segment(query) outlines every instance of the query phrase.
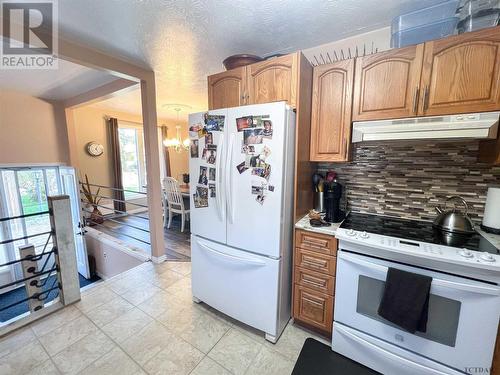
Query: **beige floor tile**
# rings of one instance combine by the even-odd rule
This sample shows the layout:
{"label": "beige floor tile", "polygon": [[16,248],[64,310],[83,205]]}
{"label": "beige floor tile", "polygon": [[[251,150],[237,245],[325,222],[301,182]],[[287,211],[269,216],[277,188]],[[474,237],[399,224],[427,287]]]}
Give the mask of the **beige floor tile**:
{"label": "beige floor tile", "polygon": [[274,351],[271,350],[266,347],[263,347],[249,367],[248,372],[247,370],[246,375],[290,375],[293,370],[295,362]]}
{"label": "beige floor tile", "polygon": [[173,284],[169,287],[164,290],[176,296],[176,300],[181,303],[188,303],[192,302],[192,297],[191,280],[189,276],[181,279]]}
{"label": "beige floor tile", "polygon": [[20,348],[1,358],[0,359],[0,374],[23,374],[28,373],[44,362],[49,359],[48,355],[43,348],[37,341],[33,341],[25,346]]}
{"label": "beige floor tile", "polygon": [[160,352],[142,367],[150,374],[156,375],[171,374],[182,375],[189,374],[194,369],[204,356],[204,354],[188,343],[181,339],[172,335],[172,339],[168,341],[167,346]]}
{"label": "beige floor tile", "polygon": [[137,308],[133,308],[127,312],[111,322],[102,327],[102,330],[110,336],[114,340],[117,342],[122,342],[132,335],[135,334],[152,321],[152,318]]}
{"label": "beige floor tile", "polygon": [[48,354],[52,356],[88,335],[91,334],[95,334],[98,330],[96,326],[85,316],[82,316],[40,337],[39,340],[48,353]]}
{"label": "beige floor tile", "polygon": [[54,364],[51,359],[47,360],[26,373],[24,374],[27,375],[59,375],[60,373]]}
{"label": "beige floor tile", "polygon": [[88,335],[60,352],[52,358],[58,369],[64,374],[75,374],[89,365],[115,347],[115,344],[105,335],[99,331],[98,332]]}
{"label": "beige floor tile", "polygon": [[138,284],[142,282],[141,278],[137,275],[133,275],[127,276],[122,276],[118,278],[114,278],[106,282],[106,286],[114,292],[120,295],[126,292],[131,289],[136,288]]}
{"label": "beige floor tile", "polygon": [[166,271],[159,275],[154,280],[150,281],[155,285],[163,289],[166,289],[171,286],[175,283],[183,278],[184,277],[180,274],[176,272],[170,270],[166,270]]}
{"label": "beige floor tile", "polygon": [[137,306],[139,308],[146,313],[152,317],[156,318],[163,314],[166,310],[172,308],[173,305],[180,305],[175,301],[175,297],[171,294],[163,291],[157,293]]}
{"label": "beige floor tile", "polygon": [[236,375],[244,374],[263,346],[235,329],[231,329],[216,345],[209,353],[208,356]]}
{"label": "beige floor tile", "polygon": [[143,282],[131,289],[120,295],[129,302],[135,305],[138,305],[162,290],[159,288],[149,283]]}
{"label": "beige floor tile", "polygon": [[226,369],[207,356],[203,359],[193,371],[190,375],[231,375],[231,373]]}
{"label": "beige floor tile", "polygon": [[132,357],[136,362],[142,366],[169,345],[168,342],[174,339],[173,334],[164,326],[160,322],[153,321],[136,334],[133,335],[121,344],[122,349]]}
{"label": "beige floor tile", "polygon": [[87,317],[93,321],[97,326],[101,327],[109,323],[133,308],[134,306],[129,302],[122,298],[117,295],[117,298],[86,313]]}
{"label": "beige floor tile", "polygon": [[305,341],[308,337],[312,337],[317,338],[317,336],[309,332],[294,325],[289,323],[286,327],[284,331],[279,339],[275,345],[271,343],[266,341],[265,344],[269,349],[274,350],[278,352],[293,361],[296,361],[299,355],[303,345]]}
{"label": "beige floor tile", "polygon": [[193,303],[189,304],[184,304],[178,303],[176,298],[176,302],[172,304],[161,314],[156,318],[159,321],[163,324],[170,330],[175,333],[180,334],[185,327],[191,324],[195,319],[195,318],[204,313],[193,305]]}
{"label": "beige floor tile", "polygon": [[180,337],[188,342],[204,353],[208,353],[230,328],[231,327],[223,322],[223,321],[205,313],[195,314],[195,315],[192,321],[181,328]]}
{"label": "beige floor tile", "polygon": [[88,293],[84,293],[81,297],[81,301],[77,302],[75,305],[79,310],[85,313],[97,308],[102,305],[109,302],[118,297],[117,294],[107,287],[104,286]]}
{"label": "beige floor tile", "polygon": [[190,275],[191,273],[191,262],[165,262],[165,267],[180,274],[184,276]]}
{"label": "beige floor tile", "polygon": [[30,326],[35,334],[38,336],[42,336],[55,329],[83,315],[77,308],[72,305],[70,305],[32,324]]}
{"label": "beige floor tile", "polygon": [[135,362],[119,348],[116,347],[93,363],[79,374],[83,375],[132,375],[145,374]]}
{"label": "beige floor tile", "polygon": [[32,342],[36,340],[36,337],[31,329],[29,327],[17,330],[6,336],[0,339],[0,358],[1,358]]}

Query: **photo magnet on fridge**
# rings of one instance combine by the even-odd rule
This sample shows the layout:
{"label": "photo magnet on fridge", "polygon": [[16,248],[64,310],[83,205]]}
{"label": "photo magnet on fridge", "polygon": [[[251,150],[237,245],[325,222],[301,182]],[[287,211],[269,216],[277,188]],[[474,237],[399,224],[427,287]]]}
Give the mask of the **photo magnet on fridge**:
{"label": "photo magnet on fridge", "polygon": [[263,189],[264,191],[263,185],[261,182],[257,181],[252,181],[252,183],[251,190],[252,194],[257,195],[263,194]]}
{"label": "photo magnet on fridge", "polygon": [[243,131],[243,136],[244,144],[247,145],[255,144],[259,144],[263,143],[263,134],[262,136],[263,129],[256,128],[254,129],[247,129]]}
{"label": "photo magnet on fridge", "polygon": [[245,166],[245,161],[242,162],[236,166],[237,169],[240,174],[241,174],[247,170],[249,169],[249,168]]}
{"label": "photo magnet on fridge", "polygon": [[215,181],[216,179],[216,169],[214,168],[209,168],[209,178],[208,176],[209,181]]}
{"label": "photo magnet on fridge", "polygon": [[204,114],[204,120],[207,131],[223,131],[224,127],[225,120],[225,116],[221,115],[211,115],[207,113]]}
{"label": "photo magnet on fridge", "polygon": [[191,139],[190,142],[190,154],[191,158],[198,158],[199,156],[199,143],[198,139]]}
{"label": "photo magnet on fridge", "polygon": [[206,133],[205,138],[205,145],[208,145],[213,144],[213,134],[209,132],[210,133]]}
{"label": "photo magnet on fridge", "polygon": [[201,123],[199,123],[189,127],[189,137],[192,139],[196,139],[201,138],[201,136],[199,132],[203,129],[203,127]]}
{"label": "photo magnet on fridge", "polygon": [[215,184],[211,183],[210,182],[208,189],[209,187],[210,194],[210,198],[215,198],[216,196],[216,188]]}
{"label": "photo magnet on fridge", "polygon": [[214,150],[207,149],[207,156],[206,160],[208,164],[215,164],[216,160],[216,151]]}
{"label": "photo magnet on fridge", "polygon": [[271,150],[266,144],[261,151],[260,156],[260,158],[264,160],[268,158],[269,157],[271,153]]}
{"label": "photo magnet on fridge", "polygon": [[268,164],[267,164],[263,167],[253,168],[252,171],[252,175],[256,175],[257,176],[262,177],[268,180],[270,176],[271,170],[271,166]]}
{"label": "photo magnet on fridge", "polygon": [[273,130],[272,123],[270,120],[264,120],[263,122],[263,126],[264,128],[262,133],[263,137],[267,139],[271,139],[273,134]]}
{"label": "photo magnet on fridge", "polygon": [[274,185],[268,185],[267,189],[269,190],[267,191],[274,192],[275,188]]}
{"label": "photo magnet on fridge", "polygon": [[199,176],[198,183],[202,185],[207,185],[208,183],[207,171],[207,167],[203,166],[200,166],[200,172]]}
{"label": "photo magnet on fridge", "polygon": [[258,155],[247,154],[245,160],[245,166],[249,168],[260,167],[264,167],[267,165],[264,160],[263,161],[260,157],[260,154]]}
{"label": "photo magnet on fridge", "polygon": [[262,194],[260,194],[256,196],[256,201],[262,205],[263,205],[265,198],[266,197]]}
{"label": "photo magnet on fridge", "polygon": [[253,145],[247,145],[243,144],[241,149],[241,153],[244,154],[254,154],[255,152],[255,146]]}
{"label": "photo magnet on fridge", "polygon": [[195,208],[201,208],[208,207],[208,189],[205,187],[197,187],[196,193],[194,194],[193,195],[194,204]]}
{"label": "photo magnet on fridge", "polygon": [[236,121],[237,131],[240,132],[246,129],[253,127],[253,123],[252,116],[244,116],[246,117],[237,118]]}

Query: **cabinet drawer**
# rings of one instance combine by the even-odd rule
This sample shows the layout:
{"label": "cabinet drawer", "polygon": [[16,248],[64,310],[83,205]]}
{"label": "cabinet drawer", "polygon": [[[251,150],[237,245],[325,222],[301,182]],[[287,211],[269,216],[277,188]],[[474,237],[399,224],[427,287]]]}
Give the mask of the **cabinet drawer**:
{"label": "cabinet drawer", "polygon": [[332,296],[317,292],[299,285],[295,283],[294,318],[298,320],[316,327],[326,332],[331,332],[333,320],[333,296]]}
{"label": "cabinet drawer", "polygon": [[295,248],[295,265],[302,268],[323,273],[330,275],[335,275],[336,257],[334,257],[306,250],[299,248]]}
{"label": "cabinet drawer", "polygon": [[296,247],[300,247],[300,248],[314,251],[330,255],[335,255],[337,250],[337,240],[332,236],[309,232],[308,231],[296,230]]}
{"label": "cabinet drawer", "polygon": [[303,286],[329,295],[333,295],[334,285],[334,276],[324,274],[306,269],[303,269],[299,267],[295,267],[294,279],[295,283],[299,284]]}

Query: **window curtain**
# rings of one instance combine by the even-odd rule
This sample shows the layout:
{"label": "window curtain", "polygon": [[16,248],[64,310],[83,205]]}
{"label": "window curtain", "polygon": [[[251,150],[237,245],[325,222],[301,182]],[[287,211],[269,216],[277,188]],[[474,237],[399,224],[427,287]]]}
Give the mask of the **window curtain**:
{"label": "window curtain", "polygon": [[[164,151],[165,165],[165,171],[166,177],[170,177],[171,175],[170,160],[169,151],[168,147],[166,147],[162,144],[159,146],[163,147]],[[162,140],[166,140],[168,136],[168,130],[167,126],[161,126]]]}
{"label": "window curtain", "polygon": [[125,196],[123,189],[122,171],[120,149],[118,126],[118,120],[115,118],[108,118],[111,151],[111,155],[113,175],[113,187],[120,190],[114,190],[112,195],[115,200],[114,203],[114,207],[115,211],[119,211],[126,212]]}

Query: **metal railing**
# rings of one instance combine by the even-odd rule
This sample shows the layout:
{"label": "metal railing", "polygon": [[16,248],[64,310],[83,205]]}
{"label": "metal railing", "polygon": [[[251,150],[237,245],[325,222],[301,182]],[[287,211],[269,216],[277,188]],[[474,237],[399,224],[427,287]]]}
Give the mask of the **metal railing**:
{"label": "metal railing", "polygon": [[[72,221],[70,200],[68,196],[48,197],[48,211],[31,214],[0,218],[0,223],[5,223],[15,220],[23,220],[28,217],[49,215],[51,230],[30,235],[2,240],[0,245],[11,248],[20,241],[24,241],[24,245],[19,247],[14,259],[9,260],[0,265],[0,267],[10,267],[11,280],[0,285],[0,293],[10,293],[16,291],[12,296],[13,301],[5,305],[0,305],[0,313],[10,317],[6,322],[0,323],[0,336],[31,322],[80,299],[80,291],[79,280],[76,262],[76,248],[74,236],[68,236],[66,232],[74,233]],[[37,252],[35,245],[29,244],[27,240],[42,236],[48,236],[41,251]],[[24,286],[25,294],[16,292]],[[21,278],[13,276],[22,274]]]}
{"label": "metal railing", "polygon": [[[149,217],[127,211],[115,208],[115,202],[122,203],[126,206],[129,205],[141,208],[148,209],[147,205],[135,202],[131,200],[126,200],[95,193],[89,192],[95,198],[105,199],[113,204],[113,208],[95,203],[89,203],[94,208],[100,208],[113,211],[112,214],[106,215],[90,212],[82,206],[86,223],[85,226],[95,226],[104,232],[109,232],[119,238],[124,237],[148,246],[152,245],[149,239],[150,232],[149,227]],[[128,189],[122,189],[96,184],[87,184],[96,188],[107,189],[113,191],[133,193],[138,195],[142,195],[147,198],[147,193]],[[140,227],[138,223],[132,224],[127,222],[126,218],[128,216],[142,220],[146,224]],[[112,226],[105,224],[109,222],[133,229],[127,233],[126,231],[118,230]],[[137,237],[138,233],[148,233],[148,240]],[[80,201],[84,204],[89,204],[83,197]],[[79,193],[84,194],[82,189]],[[97,221],[96,218],[100,218],[101,220]],[[80,185],[85,184],[80,181]],[[132,234],[129,232],[138,232]]]}

